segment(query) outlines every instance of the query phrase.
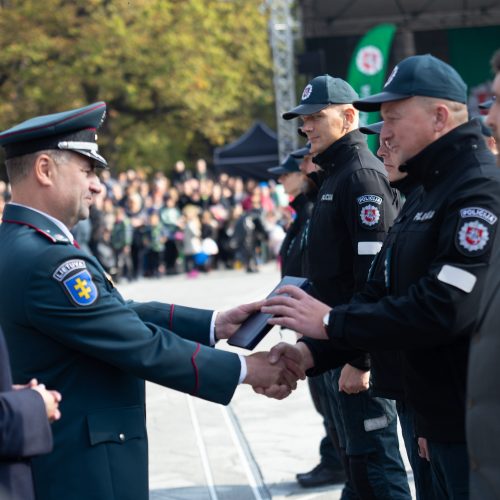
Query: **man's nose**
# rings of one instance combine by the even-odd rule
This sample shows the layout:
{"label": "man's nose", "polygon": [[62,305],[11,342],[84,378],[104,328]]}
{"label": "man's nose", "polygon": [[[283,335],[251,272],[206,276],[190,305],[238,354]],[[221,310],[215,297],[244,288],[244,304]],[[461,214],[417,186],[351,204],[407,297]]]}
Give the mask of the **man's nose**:
{"label": "man's nose", "polygon": [[91,181],[90,188],[90,189],[93,193],[98,194],[102,191],[102,184],[98,176],[96,175],[94,175]]}

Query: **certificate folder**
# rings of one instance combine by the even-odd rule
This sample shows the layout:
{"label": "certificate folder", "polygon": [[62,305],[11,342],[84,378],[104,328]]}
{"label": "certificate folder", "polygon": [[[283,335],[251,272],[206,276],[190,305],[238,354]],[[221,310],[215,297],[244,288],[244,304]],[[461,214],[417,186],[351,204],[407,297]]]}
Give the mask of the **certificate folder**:
{"label": "certificate folder", "polygon": [[[268,324],[267,321],[272,315],[259,312],[251,315],[240,327],[228,341],[229,344],[246,349],[251,350],[255,347],[270,330],[274,326]],[[285,276],[267,297],[269,298],[276,294],[276,290],[286,285],[294,285],[306,291],[309,286],[307,278],[289,276]]]}

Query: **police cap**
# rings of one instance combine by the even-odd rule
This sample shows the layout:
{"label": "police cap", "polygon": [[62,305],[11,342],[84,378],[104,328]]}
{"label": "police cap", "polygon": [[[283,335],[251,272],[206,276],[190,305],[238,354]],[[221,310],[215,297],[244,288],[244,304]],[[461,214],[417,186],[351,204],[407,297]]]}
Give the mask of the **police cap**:
{"label": "police cap", "polygon": [[90,158],[96,167],[107,168],[107,162],[98,152],[97,137],[96,132],[104,120],[107,105],[103,102],[98,102],[88,106],[63,112],[32,118],[0,133],[0,146],[4,147],[6,160],[12,158],[44,150],[65,150],[72,151]]}
{"label": "police cap", "polygon": [[382,127],[384,123],[382,120],[378,122],[359,127],[359,131],[363,133],[364,134],[369,135],[380,134]]}
{"label": "police cap", "polygon": [[368,97],[353,102],[354,107],[361,111],[376,111],[380,109],[382,103],[405,99],[416,96],[422,96],[440,98],[461,103],[467,103],[467,86],[456,70],[446,63],[429,54],[408,57],[395,66],[384,86],[383,91]]}
{"label": "police cap", "polygon": [[299,164],[296,158],[289,154],[286,159],[278,166],[270,168],[268,168],[268,171],[273,174],[278,175],[286,174],[300,171]]}
{"label": "police cap", "polygon": [[313,78],[305,87],[302,94],[300,104],[296,107],[282,115],[283,119],[288,120],[298,117],[300,115],[309,115],[318,112],[332,104],[349,104],[359,98],[358,94],[347,82],[340,78],[335,78],[327,74]]}

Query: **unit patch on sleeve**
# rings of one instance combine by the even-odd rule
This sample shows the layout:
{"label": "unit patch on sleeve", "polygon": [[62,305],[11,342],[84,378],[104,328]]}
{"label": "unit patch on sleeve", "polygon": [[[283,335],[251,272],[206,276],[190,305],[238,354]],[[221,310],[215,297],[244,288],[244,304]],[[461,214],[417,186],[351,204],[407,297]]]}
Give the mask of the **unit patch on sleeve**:
{"label": "unit patch on sleeve", "polygon": [[482,255],[488,251],[492,241],[496,227],[497,216],[485,209],[480,207],[468,207],[460,210],[460,218],[458,223],[455,241],[456,246],[460,253],[464,255],[473,257]]}
{"label": "unit patch on sleeve", "polygon": [[357,198],[357,203],[359,207],[359,219],[362,226],[371,229],[376,228],[381,218],[381,207],[383,200],[381,196],[370,194],[366,194]]}
{"label": "unit patch on sleeve", "polygon": [[80,306],[88,306],[94,303],[99,296],[97,287],[93,281],[84,261],[79,259],[73,259],[65,262],[59,266],[53,274],[53,278],[60,283],[73,304]]}

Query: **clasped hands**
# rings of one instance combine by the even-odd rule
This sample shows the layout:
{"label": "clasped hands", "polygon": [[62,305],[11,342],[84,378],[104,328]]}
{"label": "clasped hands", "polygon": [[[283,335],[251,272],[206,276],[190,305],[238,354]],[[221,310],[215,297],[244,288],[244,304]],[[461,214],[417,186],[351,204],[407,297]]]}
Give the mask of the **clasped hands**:
{"label": "clasped hands", "polygon": [[59,404],[62,399],[61,395],[57,390],[47,390],[44,384],[39,384],[37,379],[33,378],[26,384],[21,385],[17,384],[13,385],[13,389],[16,390],[31,389],[39,393],[43,400],[49,422],[53,422],[59,420],[61,417],[61,413],[59,409]]}

